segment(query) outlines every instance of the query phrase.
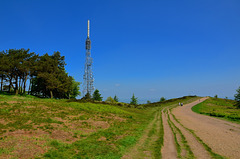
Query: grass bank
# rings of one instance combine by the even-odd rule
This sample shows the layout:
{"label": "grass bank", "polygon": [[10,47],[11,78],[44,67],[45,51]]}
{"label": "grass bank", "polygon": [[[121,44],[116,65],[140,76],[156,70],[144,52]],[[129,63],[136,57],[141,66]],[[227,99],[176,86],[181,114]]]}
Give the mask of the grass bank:
{"label": "grass bank", "polygon": [[153,113],[157,111],[159,107],[163,107],[173,103],[177,105],[178,102],[188,101],[197,97],[184,97],[183,99],[171,100],[167,102],[156,105],[156,107],[152,107],[144,106],[140,109],[135,108],[98,103],[89,103],[69,102],[68,100],[42,99],[31,96],[0,95],[0,158],[120,158],[130,147],[134,146],[142,135],[147,126],[154,117]]}
{"label": "grass bank", "polygon": [[37,157],[42,158],[120,158],[126,149],[134,145],[141,135],[146,126],[152,118],[153,109],[144,109],[128,108],[101,104],[87,103],[67,102],[67,100],[46,99],[42,99],[31,96],[0,95],[0,158],[33,158]]}
{"label": "grass bank", "polygon": [[197,106],[192,107],[192,109],[194,112],[207,115],[220,118],[226,120],[234,122],[240,123],[240,109],[236,109],[238,108],[235,106],[234,107],[235,102],[234,100],[215,98],[209,98],[203,102],[196,105]]}

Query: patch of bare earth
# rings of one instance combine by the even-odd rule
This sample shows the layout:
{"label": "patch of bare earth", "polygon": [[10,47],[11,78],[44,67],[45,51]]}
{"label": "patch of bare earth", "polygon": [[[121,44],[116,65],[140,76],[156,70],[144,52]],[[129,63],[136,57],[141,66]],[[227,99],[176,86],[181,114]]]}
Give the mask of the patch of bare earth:
{"label": "patch of bare earth", "polygon": [[106,141],[106,137],[102,136],[103,137],[101,137],[96,141]]}
{"label": "patch of bare earth", "polygon": [[167,120],[167,115],[163,110],[162,113],[162,119],[164,131],[164,141],[163,146],[161,151],[162,153],[162,158],[165,159],[173,159],[177,158],[177,152],[174,139],[173,133],[167,121],[168,119]]}
{"label": "patch of bare earth", "polygon": [[17,101],[0,101],[0,103],[5,103],[5,102],[9,104],[11,104],[20,103]]}
{"label": "patch of bare earth", "polygon": [[201,138],[213,151],[214,152],[226,157],[235,159],[239,159],[240,157],[240,128],[239,130],[240,125],[211,117],[199,114],[192,112],[191,108],[195,105],[201,102],[207,98],[204,98],[200,100],[202,101],[197,101],[194,102],[181,107],[174,108],[172,112],[176,117],[183,125],[189,129],[190,129],[194,130],[195,134]]}
{"label": "patch of bare earth", "polygon": [[5,133],[4,136],[16,136],[16,137],[20,136],[33,137],[33,136],[36,137],[41,137],[43,135],[48,134],[47,132],[40,130],[27,131],[23,130],[15,130],[17,131],[9,132]]}
{"label": "patch of bare earth", "polygon": [[53,139],[61,140],[61,141],[69,143],[70,143],[74,142],[78,139],[73,137],[73,133],[72,132],[68,132],[61,130],[53,130],[51,133],[50,137]]}
{"label": "patch of bare earth", "polygon": [[9,121],[3,120],[5,119],[0,119],[0,124],[6,125],[8,122]]}
{"label": "patch of bare earth", "polygon": [[30,131],[19,130],[12,132],[8,132],[4,134],[5,138],[1,141],[0,148],[9,149],[7,150],[11,151],[8,155],[4,154],[0,155],[0,158],[32,158],[44,153],[47,151],[47,147],[45,146],[43,146],[45,142],[44,140],[36,140],[36,138],[40,138],[47,134],[46,132],[40,130],[36,131]]}
{"label": "patch of bare earth", "polygon": [[127,120],[124,118],[122,118],[114,114],[109,114],[112,116],[107,116],[105,117],[116,121],[122,122],[125,122]]}
{"label": "patch of bare earth", "polygon": [[72,122],[67,124],[69,127],[69,128],[78,130],[78,129],[82,130],[87,129],[85,130],[89,131],[89,129],[95,130],[92,132],[94,132],[98,129],[106,129],[110,127],[110,124],[106,121],[98,121],[97,119],[97,121],[90,119],[87,120],[81,120],[76,122]]}

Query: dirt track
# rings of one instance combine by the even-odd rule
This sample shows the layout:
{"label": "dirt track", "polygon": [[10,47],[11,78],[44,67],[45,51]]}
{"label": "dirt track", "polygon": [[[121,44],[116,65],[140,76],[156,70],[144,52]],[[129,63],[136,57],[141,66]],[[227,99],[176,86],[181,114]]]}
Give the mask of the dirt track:
{"label": "dirt track", "polygon": [[200,101],[196,101],[194,102],[181,107],[174,108],[172,112],[180,122],[183,125],[187,128],[193,130],[198,137],[212,149],[212,151],[228,158],[239,159],[240,157],[240,125],[218,119],[211,117],[194,113],[191,109],[192,107],[198,103],[206,99],[207,98],[204,98]]}
{"label": "dirt track", "polygon": [[[165,159],[184,158],[197,158],[201,159],[216,158],[221,158],[240,159],[240,125],[211,117],[199,114],[192,112],[191,108],[195,105],[207,99],[208,98],[203,98],[196,101],[185,105],[181,107],[180,106],[176,107],[173,105],[165,108],[156,112],[154,120],[150,123],[144,134],[136,146],[131,149],[123,158],[161,158]],[[162,132],[164,132],[162,148],[158,147],[153,150],[153,146],[156,142],[159,135],[161,129],[158,125],[162,122],[163,128]],[[158,132],[151,136],[149,136],[149,132],[154,129]],[[160,151],[158,155],[156,155],[156,151]]]}

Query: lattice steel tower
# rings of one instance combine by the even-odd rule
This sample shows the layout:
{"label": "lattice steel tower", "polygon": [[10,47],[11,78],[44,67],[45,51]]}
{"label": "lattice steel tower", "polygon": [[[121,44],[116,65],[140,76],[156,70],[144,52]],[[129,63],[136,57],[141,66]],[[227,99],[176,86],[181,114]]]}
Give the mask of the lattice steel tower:
{"label": "lattice steel tower", "polygon": [[91,96],[94,90],[93,81],[94,81],[93,77],[93,73],[92,68],[93,58],[91,56],[91,51],[90,53],[91,47],[91,42],[89,34],[90,34],[90,22],[88,19],[88,32],[86,42],[86,55],[85,64],[84,75],[83,79],[84,79],[83,91],[83,95],[87,94],[88,92]]}

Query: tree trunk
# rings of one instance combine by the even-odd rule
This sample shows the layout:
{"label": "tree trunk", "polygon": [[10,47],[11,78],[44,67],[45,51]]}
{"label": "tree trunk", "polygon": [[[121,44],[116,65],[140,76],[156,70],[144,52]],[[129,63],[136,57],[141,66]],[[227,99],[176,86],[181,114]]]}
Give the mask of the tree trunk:
{"label": "tree trunk", "polygon": [[18,92],[22,93],[21,92],[21,81],[22,81],[20,77],[19,79],[18,88]]}
{"label": "tree trunk", "polygon": [[3,91],[3,74],[1,77],[1,91]]}
{"label": "tree trunk", "polygon": [[29,88],[28,93],[32,95],[32,78],[30,78]]}
{"label": "tree trunk", "polygon": [[18,95],[18,76],[16,76],[16,80],[15,91],[15,95]]}
{"label": "tree trunk", "polygon": [[50,92],[51,98],[53,98],[53,93],[51,89]]}
{"label": "tree trunk", "polygon": [[11,91],[12,80],[12,76],[11,75],[9,82],[9,94]]}
{"label": "tree trunk", "polygon": [[24,83],[24,89],[23,93],[25,93],[26,89],[27,76],[25,76]]}

